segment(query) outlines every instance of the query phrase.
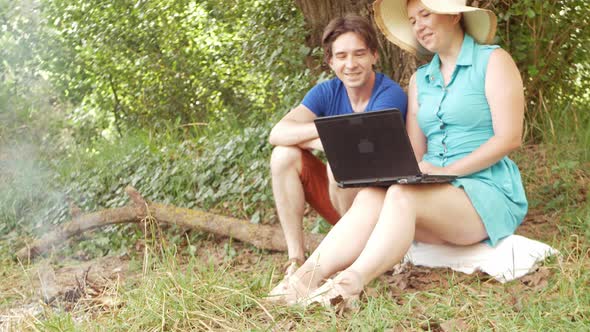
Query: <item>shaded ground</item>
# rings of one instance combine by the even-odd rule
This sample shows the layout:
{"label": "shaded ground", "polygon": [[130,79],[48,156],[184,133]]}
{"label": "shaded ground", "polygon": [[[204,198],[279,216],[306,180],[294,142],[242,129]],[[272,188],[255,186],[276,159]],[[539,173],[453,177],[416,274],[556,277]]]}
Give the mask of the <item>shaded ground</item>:
{"label": "shaded ground", "polygon": [[[140,280],[142,276],[142,262],[133,260],[126,255],[122,257],[109,256],[90,260],[79,260],[63,257],[42,260],[29,267],[24,267],[17,273],[5,276],[0,288],[0,292],[5,297],[15,299],[10,306],[0,306],[0,331],[8,331],[10,326],[24,322],[35,322],[34,317],[49,309],[71,312],[80,320],[89,319],[94,315],[114,310],[123,305],[117,295],[120,286],[128,280]],[[479,273],[468,275],[455,272],[449,269],[436,269],[410,266],[401,273],[394,275],[387,273],[381,276],[378,281],[366,289],[366,295],[374,297],[388,293],[399,306],[404,304],[404,294],[456,287],[464,288],[469,292],[480,292],[486,297],[490,291],[509,291],[516,311],[520,308],[524,296],[535,296],[534,292],[523,295],[528,289],[538,289],[547,285],[547,279],[551,273],[546,267],[507,286],[500,284],[486,275]],[[244,274],[248,275],[260,273],[258,263],[263,259],[277,268],[277,281],[280,277],[280,269],[285,259],[285,253],[261,252],[250,245],[237,242],[230,244],[228,239],[208,235],[200,244],[196,257],[204,266],[212,264],[218,267],[231,268],[233,275]],[[532,213],[530,218],[521,229],[520,234],[533,237],[538,233],[544,239],[559,237],[559,230],[546,218]],[[432,321],[427,329],[445,324],[451,324],[451,329],[461,327],[462,321],[444,322]],[[141,257],[143,244],[139,243],[134,248],[138,251],[132,256]],[[178,263],[182,265],[189,258],[184,254],[177,256]],[[427,313],[415,312],[414,315],[423,315],[427,317]],[[181,246],[179,252],[189,251]],[[228,244],[233,252],[228,254]]]}

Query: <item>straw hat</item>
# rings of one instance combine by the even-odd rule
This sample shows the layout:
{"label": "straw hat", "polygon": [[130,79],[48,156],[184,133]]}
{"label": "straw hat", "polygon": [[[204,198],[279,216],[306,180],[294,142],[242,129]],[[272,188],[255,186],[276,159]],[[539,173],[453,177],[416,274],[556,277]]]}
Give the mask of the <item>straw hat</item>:
{"label": "straw hat", "polygon": [[[389,40],[401,48],[414,54],[426,55],[431,53],[420,45],[415,36],[407,15],[407,4],[408,0],[376,0],[374,4],[374,11],[375,21],[378,27]],[[492,42],[496,31],[497,19],[495,14],[488,10],[474,7],[466,6],[466,0],[420,0],[424,7],[433,13],[442,14],[454,14],[463,13],[463,18],[465,25],[465,32],[470,35],[480,44],[488,44]]]}

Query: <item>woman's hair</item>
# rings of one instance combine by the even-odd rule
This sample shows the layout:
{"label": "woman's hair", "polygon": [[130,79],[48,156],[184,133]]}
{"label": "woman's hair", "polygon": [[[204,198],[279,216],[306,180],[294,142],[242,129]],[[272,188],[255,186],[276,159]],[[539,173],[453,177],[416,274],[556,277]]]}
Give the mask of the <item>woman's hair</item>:
{"label": "woman's hair", "polygon": [[362,39],[363,39],[368,49],[372,52],[376,52],[378,48],[378,42],[375,30],[368,20],[356,14],[348,14],[343,17],[336,18],[329,22],[324,31],[322,38],[322,46],[324,50],[324,60],[327,64],[332,56],[332,43],[340,36],[349,32],[354,32]]}
{"label": "woman's hair", "polygon": [[465,19],[463,14],[461,14],[461,17],[459,23],[461,28],[464,33],[466,33],[466,26]]}

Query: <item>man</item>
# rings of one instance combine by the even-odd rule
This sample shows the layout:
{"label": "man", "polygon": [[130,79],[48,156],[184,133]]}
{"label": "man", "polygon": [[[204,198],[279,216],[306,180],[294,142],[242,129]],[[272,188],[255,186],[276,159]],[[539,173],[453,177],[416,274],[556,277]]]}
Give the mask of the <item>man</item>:
{"label": "man", "polygon": [[397,107],[405,116],[407,105],[407,97],[399,85],[384,75],[372,70],[378,59],[378,43],[375,31],[367,20],[357,15],[348,15],[332,20],[325,28],[322,39],[322,45],[324,49],[324,59],[337,77],[317,85],[308,92],[300,105],[291,110],[275,125],[270,134],[269,142],[274,145],[271,160],[272,186],[279,219],[287,242],[289,262],[286,273],[290,275],[304,260],[304,253],[302,220],[306,200],[325,220],[334,225],[351,205],[358,189],[342,189],[337,187],[329,168],[313,155],[310,150],[324,151],[313,121],[316,117],[379,110]]}

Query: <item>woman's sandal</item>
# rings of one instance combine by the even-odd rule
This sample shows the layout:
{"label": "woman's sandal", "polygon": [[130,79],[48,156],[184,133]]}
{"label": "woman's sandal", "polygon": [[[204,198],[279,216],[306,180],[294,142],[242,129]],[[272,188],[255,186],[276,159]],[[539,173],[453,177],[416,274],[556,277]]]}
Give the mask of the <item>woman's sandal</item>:
{"label": "woman's sandal", "polygon": [[283,267],[285,270],[285,277],[289,277],[293,275],[301,265],[305,262],[301,259],[295,258],[290,258]]}
{"label": "woman's sandal", "polygon": [[314,291],[305,299],[299,302],[304,306],[308,306],[316,303],[328,308],[334,307],[338,313],[348,310],[355,310],[359,308],[360,300],[360,295],[362,291],[362,278],[358,272],[351,270],[345,270],[339,274],[333,279],[329,279],[320,287]]}
{"label": "woman's sandal", "polygon": [[298,277],[294,276],[295,271],[297,270],[302,263],[299,259],[290,259],[286,265],[285,276],[281,282],[274,288],[269,293],[266,299],[267,301],[278,304],[293,305],[297,304],[302,299],[306,297],[309,293],[309,288],[302,283]]}

